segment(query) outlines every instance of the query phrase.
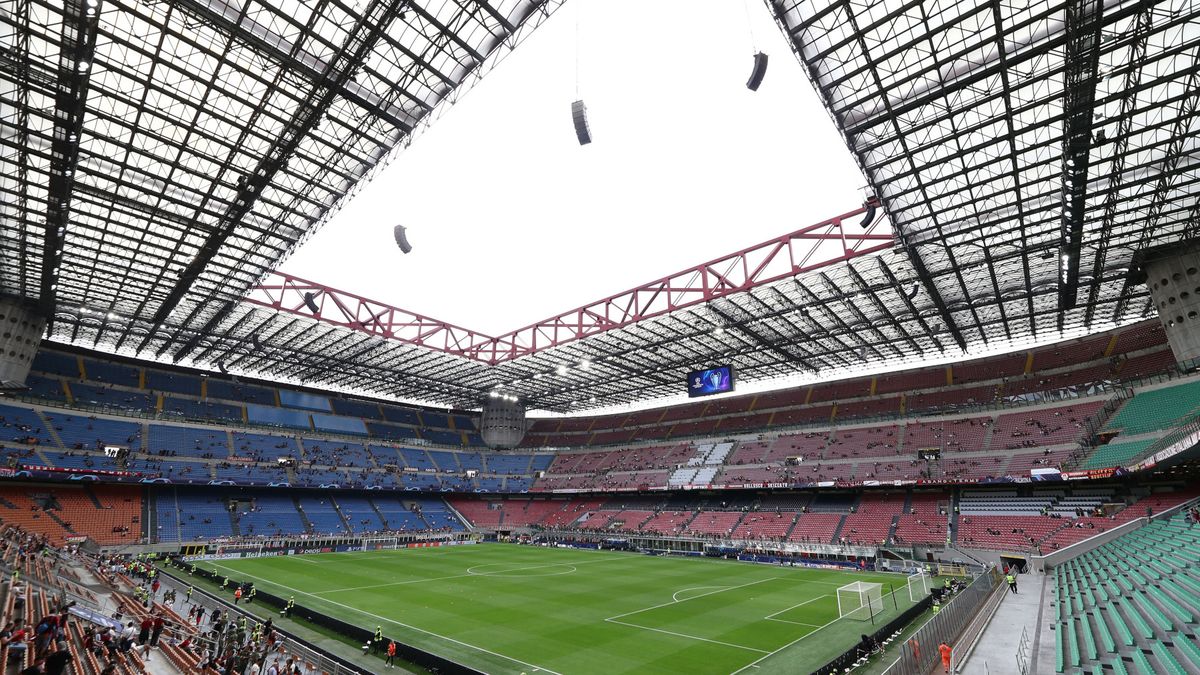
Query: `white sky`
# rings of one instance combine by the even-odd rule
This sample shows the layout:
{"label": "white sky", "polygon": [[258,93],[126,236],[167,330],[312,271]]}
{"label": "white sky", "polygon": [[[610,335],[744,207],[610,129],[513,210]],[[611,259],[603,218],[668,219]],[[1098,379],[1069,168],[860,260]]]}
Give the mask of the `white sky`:
{"label": "white sky", "polygon": [[[759,0],[572,0],[407,149],[282,267],[283,271],[495,336],[860,206],[865,182],[782,35]],[[594,143],[581,147],[576,141],[569,108],[576,97],[576,26],[580,36],[579,96],[587,103]],[[756,46],[771,55],[767,76],[757,93],[745,88]],[[394,245],[392,227],[407,224],[414,251],[405,257]],[[755,42],[747,25],[748,6]]]}

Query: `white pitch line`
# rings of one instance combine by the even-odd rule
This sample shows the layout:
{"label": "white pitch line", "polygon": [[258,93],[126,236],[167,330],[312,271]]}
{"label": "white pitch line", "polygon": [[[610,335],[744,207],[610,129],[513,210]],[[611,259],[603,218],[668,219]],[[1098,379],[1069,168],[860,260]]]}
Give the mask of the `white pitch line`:
{"label": "white pitch line", "polygon": [[606,621],[617,619],[671,605],[689,601],[714,594],[746,587],[773,580],[779,579],[779,577],[771,577],[735,586],[725,587],[720,590],[711,591],[687,598],[684,600],[675,600],[653,606],[640,609],[606,618]]}
{"label": "white pitch line", "polygon": [[808,623],[789,620],[772,618],[769,617],[764,620],[786,623],[790,624],[803,626],[815,628],[821,628],[822,626],[817,625]]}
{"label": "white pitch line", "polygon": [[[319,596],[325,594],[380,588],[432,581],[471,577],[483,577],[496,576],[510,572],[551,567],[571,567],[579,565],[613,561],[615,558],[606,558],[602,560],[581,561],[570,563],[560,563],[526,566],[503,570],[492,573],[485,572],[460,574],[442,577],[414,579],[395,582],[314,592],[313,595]],[[491,563],[489,564],[477,565],[470,569],[492,565],[502,565],[510,563]],[[552,576],[550,575],[538,575],[542,576]]]}
{"label": "white pitch line", "polygon": [[673,593],[672,598],[674,602],[679,602],[678,595],[687,591],[695,590],[716,589],[725,589],[728,587],[722,586],[703,586],[699,587],[693,587],[682,589]]}
{"label": "white pitch line", "polygon": [[759,649],[686,634],[624,622],[610,618],[604,621],[633,628],[662,633],[683,638],[701,641],[705,642],[764,654],[769,654],[766,650]]}
{"label": "white pitch line", "polygon": [[[796,607],[803,606],[822,598],[831,597],[827,594],[823,594],[774,613],[767,616],[765,619],[772,619],[780,614],[782,614],[796,608]],[[813,625],[811,624],[801,624],[804,625]],[[793,624],[797,622],[789,622]]]}
{"label": "white pitch line", "polygon": [[316,596],[312,594],[289,587],[270,580],[241,572],[213,562],[214,566],[272,585],[289,590],[294,593],[316,598],[323,602],[338,606],[376,619],[385,622],[450,642],[519,664],[553,675],[563,675],[556,671],[508,656],[452,638],[407,624],[341,603]]}
{"label": "white pitch line", "polygon": [[771,652],[768,653],[749,664],[730,674],[736,675],[750,668],[760,668],[757,664],[778,653],[807,638],[822,629],[837,622],[840,619],[835,619],[817,628]]}
{"label": "white pitch line", "polygon": [[[841,620],[841,616],[807,633],[777,649],[763,656],[751,663],[730,674],[731,675],[737,675],[751,668],[759,669],[757,664],[774,655],[809,637],[819,631]],[[897,591],[887,594],[894,596]]]}

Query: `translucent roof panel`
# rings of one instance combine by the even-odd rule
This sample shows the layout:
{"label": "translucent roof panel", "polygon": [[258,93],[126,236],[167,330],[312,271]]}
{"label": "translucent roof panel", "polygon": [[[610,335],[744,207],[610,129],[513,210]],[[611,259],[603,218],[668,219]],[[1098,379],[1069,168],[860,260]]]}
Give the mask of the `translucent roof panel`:
{"label": "translucent roof panel", "polygon": [[[1197,156],[1200,36],[1200,3],[1190,0],[1154,2],[1096,1],[999,3],[967,0],[950,2],[787,0],[772,4],[778,20],[884,206],[915,268],[966,342],[988,341],[1016,332],[1037,332],[1045,322],[1058,329],[1127,321],[1148,309],[1144,288],[1128,283],[1126,273],[1137,250],[1195,235],[1199,160]],[[1036,317],[1041,310],[1052,313],[1048,321]]]}

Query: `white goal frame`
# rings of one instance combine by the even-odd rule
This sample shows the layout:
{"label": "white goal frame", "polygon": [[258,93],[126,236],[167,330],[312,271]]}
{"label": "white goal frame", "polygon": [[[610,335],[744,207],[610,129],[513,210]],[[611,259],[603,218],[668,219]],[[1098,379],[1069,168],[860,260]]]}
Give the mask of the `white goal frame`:
{"label": "white goal frame", "polygon": [[929,595],[929,577],[923,573],[917,573],[907,577],[906,584],[909,596],[911,602],[915,603]]}
{"label": "white goal frame", "polygon": [[[382,549],[385,550],[394,550],[400,548],[400,542],[398,538],[394,537],[373,537],[362,539],[359,550],[365,552]],[[378,549],[374,545],[379,545]]]}
{"label": "white goal frame", "polygon": [[838,602],[839,618],[866,621],[871,620],[883,611],[883,584],[879,583],[857,581],[838,588],[836,593]]}

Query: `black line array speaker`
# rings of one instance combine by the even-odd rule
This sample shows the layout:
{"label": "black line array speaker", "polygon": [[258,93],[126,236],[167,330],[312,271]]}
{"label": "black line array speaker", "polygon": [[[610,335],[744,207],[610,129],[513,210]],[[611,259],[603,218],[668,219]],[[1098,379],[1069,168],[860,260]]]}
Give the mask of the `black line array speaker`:
{"label": "black line array speaker", "polygon": [[398,246],[405,255],[412,251],[412,247],[407,239],[406,232],[406,227],[402,225],[396,225],[394,229],[394,237]]}
{"label": "black line array speaker", "polygon": [[749,79],[746,84],[747,88],[753,91],[757,91],[765,76],[768,64],[768,55],[764,53],[760,52],[754,55],[754,63],[752,72]]}
{"label": "black line array speaker", "polygon": [[587,118],[587,109],[585,103],[581,100],[576,100],[571,106],[573,122],[577,136],[580,145],[585,145],[591,143],[591,136],[590,129]]}

